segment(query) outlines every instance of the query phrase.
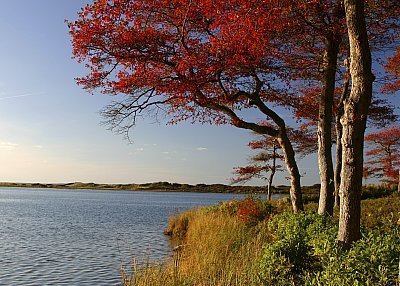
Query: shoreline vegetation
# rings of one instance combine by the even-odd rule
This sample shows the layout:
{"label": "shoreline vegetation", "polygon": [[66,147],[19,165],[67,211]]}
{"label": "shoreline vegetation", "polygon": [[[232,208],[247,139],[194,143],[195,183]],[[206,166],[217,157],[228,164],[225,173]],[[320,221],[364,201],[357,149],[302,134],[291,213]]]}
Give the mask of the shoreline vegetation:
{"label": "shoreline vegetation", "polygon": [[[195,184],[197,185],[165,182],[158,182],[138,184],[103,184],[78,182],[64,183],[26,183],[4,182],[0,182],[0,188],[10,187],[11,188],[33,188],[56,189],[62,189],[71,190],[75,189],[88,190],[100,190],[123,191],[174,192],[186,192],[209,193],[245,194],[252,195],[263,194],[267,194],[267,186],[252,186],[236,185],[214,184]],[[361,198],[363,200],[373,198],[377,198],[389,196],[395,191],[396,186],[388,187],[381,185],[368,184],[363,186]],[[315,184],[310,186],[302,186],[303,199],[304,203],[318,202],[319,198],[320,184]],[[285,185],[272,186],[271,193],[289,195],[290,187]]]}
{"label": "shoreline vegetation", "polygon": [[388,285],[399,285],[400,229],[400,195],[395,188],[371,185],[364,188],[364,192],[372,198],[362,200],[362,238],[353,244],[348,251],[337,247],[338,209],[332,217],[316,214],[318,204],[313,202],[305,205],[305,212],[293,214],[288,198],[274,201],[252,197],[224,202],[217,205],[195,208],[171,216],[165,234],[169,236],[174,247],[174,254],[163,261],[147,261],[143,264],[134,258],[132,265],[123,265],[121,271],[124,286],[144,286],[235,285],[239,286],[274,285]]}
{"label": "shoreline vegetation", "polygon": [[[139,184],[103,184],[78,182],[64,183],[24,183],[4,182],[0,182],[0,187],[31,188],[71,189],[105,190],[126,191],[145,191],[184,192],[222,193],[255,194],[259,194],[266,193],[266,187],[262,186],[243,186],[235,185],[213,184],[195,184],[197,185],[165,182],[158,182]],[[273,188],[273,193],[278,194],[289,194],[289,186],[280,185]],[[315,185],[307,188],[315,189],[316,193],[319,189],[319,185]]]}

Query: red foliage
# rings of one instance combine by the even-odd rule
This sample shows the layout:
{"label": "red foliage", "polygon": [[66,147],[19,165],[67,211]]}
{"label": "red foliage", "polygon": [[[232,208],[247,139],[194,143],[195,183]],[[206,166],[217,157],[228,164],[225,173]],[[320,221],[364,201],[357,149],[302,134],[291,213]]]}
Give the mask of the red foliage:
{"label": "red foliage", "polygon": [[373,133],[366,136],[364,141],[372,147],[365,153],[369,160],[365,162],[364,174],[370,175],[381,178],[383,182],[390,184],[397,184],[399,179],[400,159],[400,126],[394,126],[385,129],[379,132]]}
{"label": "red foliage", "polygon": [[[79,15],[78,21],[68,23],[73,40],[73,54],[81,62],[85,62],[90,71],[87,76],[78,79],[78,83],[87,89],[99,88],[105,93],[113,94],[122,93],[128,94],[146,92],[149,98],[159,97],[161,102],[170,104],[171,112],[182,112],[182,106],[192,114],[196,115],[196,104],[204,104],[211,100],[221,104],[242,103],[242,99],[232,96],[236,89],[235,85],[253,73],[254,68],[264,68],[268,65],[270,54],[279,54],[271,41],[271,33],[276,33],[286,25],[281,19],[277,4],[273,1],[253,1],[233,0],[228,3],[224,1],[196,1],[196,4],[186,0],[134,1],[108,0],[98,1],[86,6]],[[225,82],[233,79],[231,83],[227,82],[224,90],[218,85],[219,81]]]}
{"label": "red foliage", "polygon": [[[392,57],[389,57],[386,66],[385,64],[385,68],[389,74],[390,73],[393,77],[393,80],[389,83],[385,85],[385,90],[391,92],[399,91],[400,89],[400,45],[396,50]],[[399,39],[400,41],[400,36]]]}
{"label": "red foliage", "polygon": [[[137,1],[115,0],[97,0],[83,8],[75,22],[68,22],[72,39],[73,55],[89,69],[88,75],[77,80],[86,90],[98,89],[107,94],[127,94],[133,97],[131,101],[117,107],[133,110],[134,105],[139,105],[138,112],[163,104],[167,104],[169,114],[177,121],[189,119],[227,123],[226,114],[209,108],[211,103],[236,108],[252,106],[244,94],[255,89],[254,75],[267,86],[258,95],[264,102],[273,101],[294,107],[299,104],[298,96],[304,88],[297,88],[298,80],[313,82],[319,79],[322,60],[322,51],[326,39],[332,37],[346,38],[346,27],[342,5],[337,1],[287,1],[264,0],[260,1],[237,0],[223,1],[200,0],[196,1],[181,0]],[[371,33],[371,41],[384,45],[390,41],[393,32],[398,26],[398,6],[395,0],[380,1],[368,0],[366,4],[367,16]],[[308,108],[311,113],[317,109]],[[348,50],[343,46],[343,53]]]}
{"label": "red foliage", "polygon": [[263,210],[256,200],[252,197],[249,197],[240,202],[237,213],[238,217],[246,224],[251,225],[257,224],[259,222],[263,220],[267,217],[267,214],[265,210]]}

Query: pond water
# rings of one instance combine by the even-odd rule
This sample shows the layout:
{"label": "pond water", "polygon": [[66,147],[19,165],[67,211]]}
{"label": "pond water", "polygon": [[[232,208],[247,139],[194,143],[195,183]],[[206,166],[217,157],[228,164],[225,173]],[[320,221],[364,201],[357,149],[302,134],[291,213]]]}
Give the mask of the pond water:
{"label": "pond water", "polygon": [[182,210],[202,205],[209,205],[234,198],[240,198],[245,195],[207,193],[145,192],[82,190],[4,188],[0,188],[0,285],[117,285],[121,285],[120,270],[121,264],[126,265],[133,258],[161,259],[171,254],[171,247],[163,232],[170,215]]}

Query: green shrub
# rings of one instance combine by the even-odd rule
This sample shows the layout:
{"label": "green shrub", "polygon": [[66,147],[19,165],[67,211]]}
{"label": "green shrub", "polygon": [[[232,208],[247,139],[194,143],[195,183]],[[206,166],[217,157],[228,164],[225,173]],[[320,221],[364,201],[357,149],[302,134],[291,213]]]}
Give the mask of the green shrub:
{"label": "green shrub", "polygon": [[321,261],[326,260],[327,252],[333,248],[331,241],[336,232],[336,230],[330,218],[311,213],[304,213],[298,214],[288,213],[284,213],[274,217],[270,222],[268,227],[275,237],[273,242],[265,247],[264,251],[264,255],[261,261],[261,266],[260,275],[263,281],[268,285],[289,285],[296,284],[295,281],[301,281],[303,272],[321,268]]}
{"label": "green shrub", "polygon": [[349,251],[344,251],[337,248],[332,251],[329,260],[323,266],[321,271],[313,273],[307,273],[304,278],[304,285],[368,285],[378,285],[382,286],[387,285],[398,285],[399,266],[400,246],[400,234],[399,229],[395,228],[388,232],[382,232],[379,230],[375,230],[364,233],[362,239],[355,243]]}
{"label": "green shrub", "polygon": [[367,199],[378,198],[387,197],[393,194],[396,190],[396,186],[381,185],[377,185],[369,184],[371,185],[367,185],[363,186],[362,191],[362,200]]}
{"label": "green shrub", "polygon": [[400,196],[395,194],[390,197],[376,199],[366,200],[362,201],[362,205],[361,222],[364,227],[373,228],[385,226],[388,230],[389,229],[396,225],[400,227]]}
{"label": "green shrub", "polygon": [[362,239],[355,243],[348,252],[338,247],[336,241],[337,227],[331,218],[311,213],[296,214],[284,213],[274,217],[268,224],[269,231],[273,234],[273,241],[264,247],[264,254],[260,263],[260,277],[265,285],[373,285],[395,285],[399,274],[400,238],[400,231],[398,227],[392,225],[391,229],[383,229],[363,230]]}

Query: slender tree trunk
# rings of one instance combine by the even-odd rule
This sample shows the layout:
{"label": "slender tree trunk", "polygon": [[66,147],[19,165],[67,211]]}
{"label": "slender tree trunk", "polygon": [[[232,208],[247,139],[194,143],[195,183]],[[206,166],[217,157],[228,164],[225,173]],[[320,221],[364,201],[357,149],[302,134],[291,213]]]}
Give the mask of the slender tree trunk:
{"label": "slender tree trunk", "polygon": [[342,139],[342,128],[341,119],[343,115],[344,111],[344,102],[348,95],[349,84],[350,80],[349,67],[349,61],[345,59],[346,74],[344,82],[343,90],[337,107],[336,114],[335,122],[336,134],[336,155],[335,178],[335,195],[334,206],[335,208],[339,207],[340,203],[340,198],[339,193],[341,181],[342,157],[342,145],[341,141]]}
{"label": "slender tree trunk", "polygon": [[292,145],[287,135],[286,130],[281,128],[279,132],[278,138],[278,142],[281,147],[287,168],[290,175],[291,186],[290,191],[290,197],[294,213],[305,210],[304,209],[303,201],[302,197],[300,179],[300,175],[297,164],[295,158],[295,153]]}
{"label": "slender tree trunk", "polygon": [[324,56],[324,70],[322,80],[322,90],[320,98],[319,107],[318,136],[318,159],[321,184],[318,211],[319,214],[326,214],[333,215],[334,199],[334,174],[331,150],[332,146],[332,111],[334,99],[335,85],[335,80],[337,61],[340,40],[335,38],[333,35],[327,40]]}
{"label": "slender tree trunk", "polygon": [[372,85],[374,77],[371,71],[371,55],[369,46],[364,13],[364,0],[344,0],[350,48],[350,70],[352,82],[351,92],[349,97],[344,104],[344,116],[342,117],[343,133],[342,142],[343,150],[342,154],[343,162],[341,174],[340,197],[340,208],[338,238],[339,244],[348,249],[352,243],[360,238],[361,193],[363,169],[363,155],[364,135],[368,111],[372,95]]}
{"label": "slender tree trunk", "polygon": [[271,195],[272,182],[271,177],[268,179],[267,186],[267,193],[268,201],[271,201],[272,198]]}
{"label": "slender tree trunk", "polygon": [[271,201],[272,197],[271,199],[272,194],[271,192],[273,180],[274,176],[276,172],[276,166],[277,148],[276,143],[274,143],[273,150],[272,165],[271,172],[270,176],[268,180],[268,200]]}
{"label": "slender tree trunk", "polygon": [[[400,194],[400,170],[399,168],[398,181],[398,191]],[[399,270],[400,272],[400,267]]]}
{"label": "slender tree trunk", "polygon": [[342,146],[341,142],[342,136],[342,126],[340,122],[340,118],[342,117],[337,115],[336,120],[336,155],[335,176],[335,185],[334,204],[334,208],[335,208],[339,207],[340,203],[340,198],[339,194],[341,181],[341,174],[342,164]]}

